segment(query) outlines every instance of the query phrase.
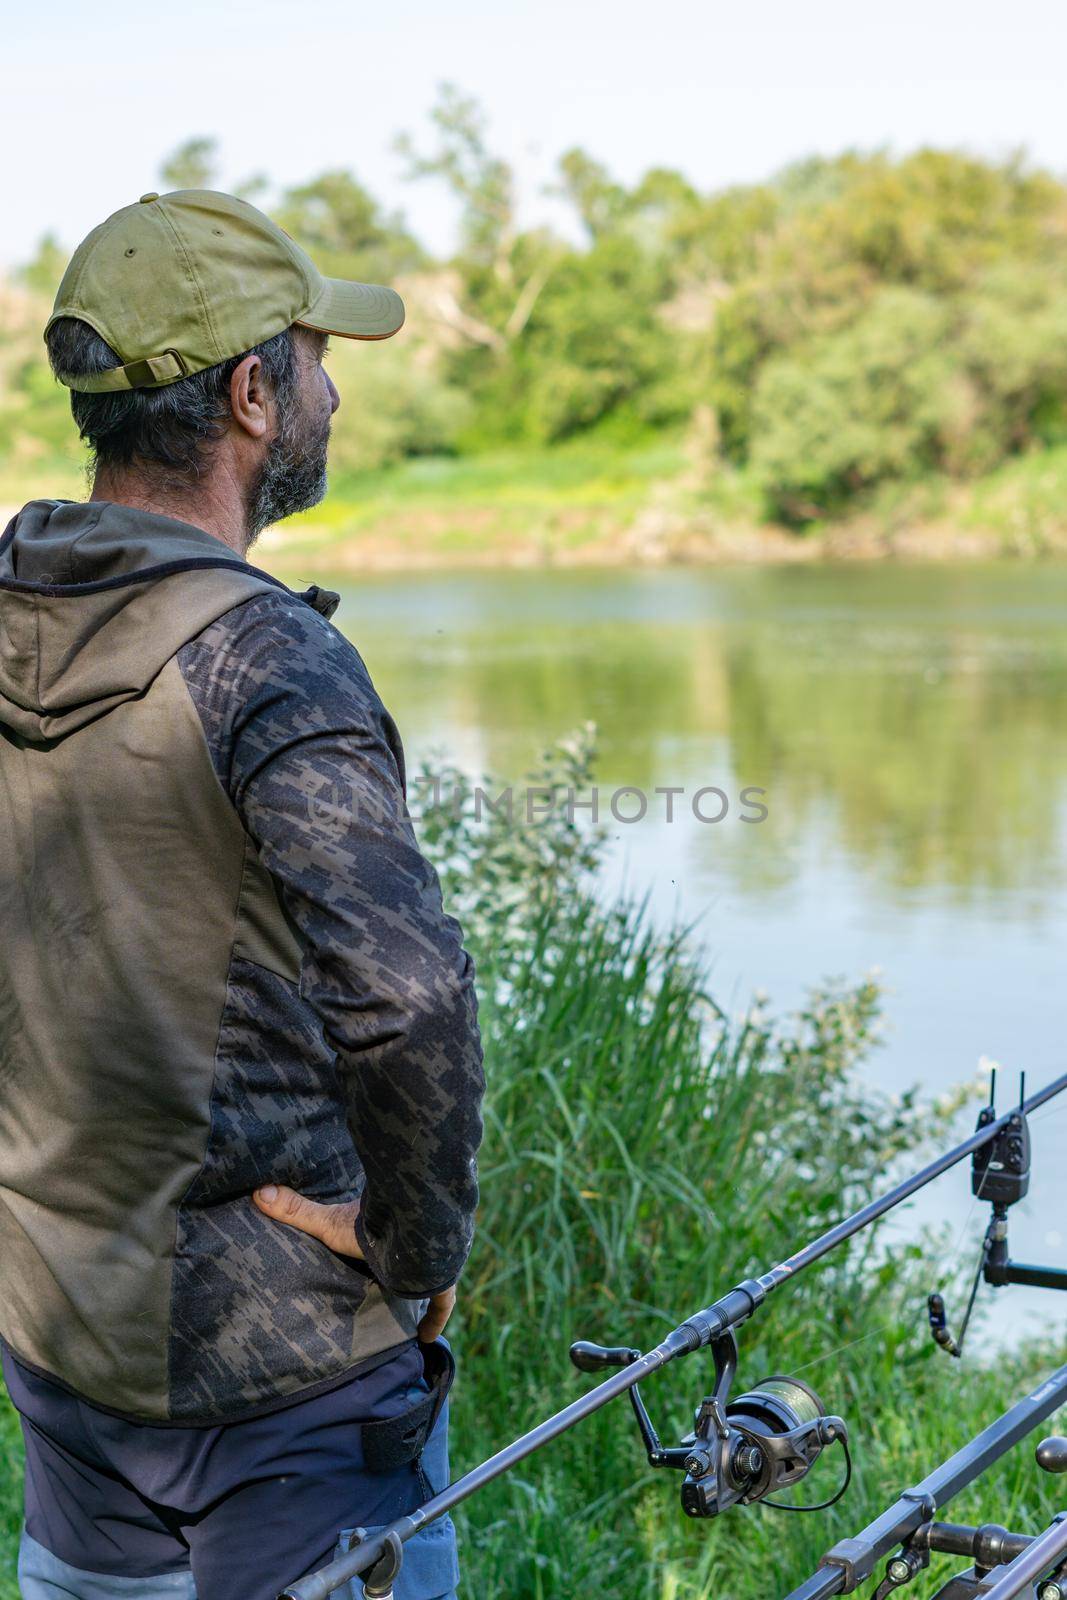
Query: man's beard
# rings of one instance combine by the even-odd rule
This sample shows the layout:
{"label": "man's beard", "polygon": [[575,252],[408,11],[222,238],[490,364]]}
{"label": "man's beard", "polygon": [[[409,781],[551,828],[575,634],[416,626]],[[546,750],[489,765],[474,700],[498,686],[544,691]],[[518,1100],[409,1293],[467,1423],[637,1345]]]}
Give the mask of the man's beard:
{"label": "man's beard", "polygon": [[323,499],[327,490],[327,454],[331,419],[328,413],[324,422],[299,415],[291,406],[284,415],[279,433],[268,445],[267,454],[259,473],[246,494],[246,524],[250,545],[265,528],[289,516],[312,507]]}

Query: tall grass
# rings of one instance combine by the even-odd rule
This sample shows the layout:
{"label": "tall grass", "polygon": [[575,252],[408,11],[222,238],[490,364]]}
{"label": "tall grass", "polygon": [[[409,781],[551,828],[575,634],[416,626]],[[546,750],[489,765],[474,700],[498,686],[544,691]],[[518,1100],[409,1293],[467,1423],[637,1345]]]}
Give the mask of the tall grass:
{"label": "tall grass", "polygon": [[[576,829],[561,811],[537,827],[510,825],[502,810],[477,823],[463,780],[435,769],[444,802],[423,812],[420,829],[477,958],[489,1082],[481,1225],[452,1332],[462,1368],[454,1409],[454,1471],[467,1469],[589,1385],[568,1365],[567,1345],[579,1336],[650,1347],[675,1323],[733,1283],[777,1261],[883,1187],[894,1164],[916,1165],[927,1147],[946,1142],[953,1107],[923,1107],[911,1091],[890,1103],[864,1079],[864,1059],[877,1038],[878,992],[869,982],[820,989],[801,1015],[781,1024],[757,1011],[732,1022],[715,1006],[686,930],[656,932],[640,904],[605,905],[596,892],[600,836]],[[1029,1346],[995,1365],[950,1362],[935,1351],[923,1329],[925,1292],[946,1275],[942,1241],[925,1237],[889,1250],[875,1228],[781,1291],[742,1334],[741,1386],[776,1372],[801,1373],[850,1424],[857,1469],[849,1495],[834,1510],[807,1518],[742,1507],[707,1525],[684,1519],[677,1504],[678,1475],[648,1470],[624,1400],[593,1417],[468,1503],[461,1513],[466,1595],[472,1600],[699,1600],[766,1600],[792,1589],[832,1541],[859,1526],[995,1415],[1062,1354]],[[1022,1446],[953,1506],[953,1515],[1037,1530],[1056,1511],[1055,1489]],[[646,1398],[667,1443],[686,1431],[710,1370],[704,1357],[681,1360],[648,1384]],[[0,1413],[1,1600],[12,1600],[21,1465],[11,1408]],[[560,790],[588,787],[591,749],[581,738],[551,753],[534,781]],[[841,1459],[832,1451],[795,1497],[820,1500],[836,1484]],[[945,1567],[912,1588],[917,1600],[932,1594]]]}
{"label": "tall grass", "polygon": [[[471,820],[469,805],[445,805],[423,815],[422,827],[479,962],[489,1090],[481,1224],[455,1327],[462,1377],[455,1409],[455,1469],[468,1467],[590,1385],[568,1365],[567,1345],[579,1336],[649,1348],[671,1326],[734,1282],[777,1261],[883,1187],[894,1164],[917,1165],[928,1146],[947,1141],[953,1107],[923,1108],[911,1091],[890,1102],[864,1081],[863,1062],[876,1036],[878,995],[871,983],[825,988],[785,1026],[755,1012],[732,1023],[715,1007],[686,931],[657,934],[639,904],[603,906],[596,893],[597,837],[580,834],[562,815],[535,829]],[[1051,1354],[1029,1349],[996,1369],[948,1362],[924,1334],[925,1294],[945,1270],[931,1238],[888,1251],[874,1229],[780,1293],[742,1336],[741,1384],[778,1372],[802,1373],[851,1424],[858,1470],[850,1493],[832,1513],[792,1518],[765,1508],[737,1509],[716,1523],[692,1525],[677,1508],[678,1475],[649,1471],[625,1400],[596,1415],[476,1498],[462,1513],[467,1595],[532,1600],[610,1593],[614,1600],[747,1600],[787,1592],[834,1539],[861,1524],[1005,1406]],[[978,1517],[1036,1526],[1055,1509],[1044,1478],[1021,1450],[972,1497]],[[710,1370],[702,1356],[679,1362],[648,1384],[647,1400],[665,1440],[687,1431]],[[533,781],[564,791],[587,786],[589,752],[580,742],[554,755]],[[832,1453],[795,1495],[811,1502],[833,1489],[841,1462]],[[456,774],[442,790],[463,796]]]}
{"label": "tall grass", "polygon": [[23,1454],[21,1431],[18,1420],[0,1380],[0,1600],[18,1600],[19,1592],[15,1576],[19,1535],[22,1513]]}

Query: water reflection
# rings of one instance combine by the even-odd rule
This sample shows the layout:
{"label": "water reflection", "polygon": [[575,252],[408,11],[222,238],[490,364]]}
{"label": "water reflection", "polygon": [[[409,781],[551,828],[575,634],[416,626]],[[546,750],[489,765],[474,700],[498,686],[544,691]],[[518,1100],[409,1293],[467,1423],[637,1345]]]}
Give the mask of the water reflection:
{"label": "water reflection", "polygon": [[[871,1061],[872,1077],[891,1089],[920,1080],[931,1089],[970,1077],[984,1053],[1041,1081],[1063,1069],[1067,749],[1067,567],[1008,565],[993,568],[873,567],[667,572],[446,574],[347,582],[338,621],[356,641],[415,759],[436,747],[470,771],[517,780],[545,744],[591,718],[601,727],[600,785],[681,786],[763,787],[771,810],[765,824],[701,826],[684,807],[671,827],[655,803],[640,824],[615,826],[609,883],[651,888],[657,911],[699,917],[719,999],[740,1007],[758,987],[787,1009],[819,978],[880,968],[888,991],[886,1045]],[[1067,1205],[1067,1165],[1060,1159],[1067,1117],[1049,1115],[1035,1134],[1035,1195],[1014,1226],[1016,1254],[1047,1259],[1049,1218]],[[953,1219],[968,1251],[982,1224],[961,1174],[943,1181],[924,1212]],[[1001,1330],[1063,1314],[1035,1292],[1014,1291],[997,1318]]]}
{"label": "water reflection", "polygon": [[[434,745],[507,778],[517,778],[544,743],[590,718],[600,725],[604,784],[757,784],[769,789],[773,807],[759,849],[693,841],[754,889],[788,882],[798,871],[797,847],[829,830],[838,849],[888,894],[929,886],[966,903],[992,891],[1049,899],[1062,889],[1061,804],[1067,749],[1060,732],[1067,710],[1067,570],[1008,566],[994,569],[864,568],[715,572],[446,575],[396,580],[376,578],[346,590],[340,622],[356,639],[413,750]],[[664,808],[652,804],[646,829]]]}

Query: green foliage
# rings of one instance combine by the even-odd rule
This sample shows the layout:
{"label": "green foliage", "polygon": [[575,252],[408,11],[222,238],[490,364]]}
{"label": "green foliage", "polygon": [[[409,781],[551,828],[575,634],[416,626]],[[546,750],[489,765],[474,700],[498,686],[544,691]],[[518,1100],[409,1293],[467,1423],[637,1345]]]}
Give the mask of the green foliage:
{"label": "green foliage", "polygon": [[1027,171],[1017,160],[998,167],[948,152],[925,150],[899,163],[853,155],[792,169],[778,182],[779,208],[768,215],[750,269],[736,281],[720,305],[711,337],[711,394],[725,451],[736,463],[752,463],[773,514],[797,522],[844,511],[881,483],[907,480],[932,471],[963,477],[988,470],[1015,451],[1061,437],[1067,393],[1067,367],[1063,359],[1063,230],[1067,217],[1067,190],[1048,176]]}
{"label": "green foliage", "polygon": [[[77,438],[70,416],[68,392],[55,382],[48,367],[42,335],[51,301],[35,289],[0,283],[0,327],[4,328],[0,345],[0,459],[6,476],[33,483],[33,493],[63,493],[48,480],[54,473],[62,483],[69,482],[78,454]],[[54,293],[65,261],[57,269],[50,293]],[[43,251],[38,257],[38,265],[45,259]]]}
{"label": "green foliage", "polygon": [[378,203],[349,171],[337,170],[323,173],[310,182],[287,189],[273,212],[276,221],[310,253],[320,269],[328,276],[350,277],[365,281],[388,280],[400,273],[415,269],[424,263],[424,252],[407,230],[400,214],[384,214]]}
{"label": "green foliage", "polygon": [[485,118],[476,101],[451,84],[441,84],[438,100],[430,115],[437,139],[437,149],[429,155],[419,153],[410,134],[399,133],[393,145],[407,163],[409,179],[440,177],[462,206],[463,254],[473,263],[501,266],[514,234],[514,179],[508,164],[490,152],[485,135]]}
{"label": "green foliage", "polygon": [[[425,137],[397,136],[408,179],[443,184],[459,211],[459,249],[449,262],[433,262],[396,210],[385,210],[351,170],[332,169],[272,194],[266,177],[252,176],[243,185],[332,275],[396,282],[409,303],[409,323],[396,347],[356,363],[339,356],[356,383],[335,426],[336,460],[347,476],[412,456],[551,446],[593,433],[623,440],[691,424],[706,440],[708,513],[721,512],[721,483],[741,482],[764,516],[797,526],[902,499],[919,480],[964,481],[994,472],[1012,457],[1067,442],[1067,185],[1015,158],[998,163],[927,148],[898,161],[881,152],[802,160],[765,182],[703,196],[679,171],[655,167],[626,185],[583,148],[563,153],[550,191],[571,206],[585,236],[577,245],[547,227],[522,226],[514,171],[493,147],[492,131],[478,103],[453,84],[442,84]],[[0,439],[15,460],[55,458],[61,409],[40,378],[40,348],[31,357],[0,356]],[[186,140],[162,165],[162,184],[218,183],[220,154],[214,138]],[[46,303],[65,264],[63,247],[49,234],[19,275],[19,286]]]}
{"label": "green foliage", "polygon": [[998,534],[1005,551],[1024,556],[1042,554],[1067,546],[1067,446],[1059,445],[1043,451],[1032,451],[1010,461],[976,485],[973,500],[963,511],[961,521],[965,527],[991,528]]}
{"label": "green foliage", "polygon": [[0,1600],[19,1600],[19,1591],[16,1580],[16,1555],[22,1519],[23,1451],[21,1428],[17,1414],[12,1407],[0,1381]]}
{"label": "green foliage", "polygon": [[954,365],[948,340],[950,317],[935,297],[916,289],[888,288],[880,292],[851,326],[823,336],[804,349],[767,360],[761,370],[754,394],[752,465],[777,514],[796,523],[845,508],[858,494],[885,479],[913,476],[939,465],[941,439],[955,418]]}
{"label": "green foliage", "polygon": [[472,404],[459,386],[446,382],[434,366],[418,359],[417,352],[398,340],[375,344],[333,339],[325,362],[343,398],[332,425],[330,451],[331,470],[342,476],[372,470],[404,458],[451,451],[469,419]]}
{"label": "green foliage", "polygon": [[[591,729],[547,753],[529,783],[557,797],[544,822],[526,825],[518,789],[514,823],[500,807],[476,816],[472,786],[457,770],[425,765],[411,791],[427,799],[419,828],[477,960],[489,1082],[479,1230],[453,1330],[462,1369],[453,1412],[455,1473],[469,1467],[588,1387],[566,1360],[573,1337],[603,1337],[647,1347],[680,1319],[732,1283],[779,1260],[885,1185],[886,1171],[945,1141],[954,1105],[924,1108],[912,1092],[890,1101],[863,1080],[864,1057],[877,1039],[879,996],[872,983],[824,985],[796,1017],[781,1023],[757,1009],[730,1020],[713,1001],[686,930],[654,931],[639,904],[605,904],[596,887],[604,835],[572,821],[569,791],[587,792],[594,773]],[[523,1600],[566,1600],[591,1591],[621,1600],[751,1600],[799,1581],[833,1540],[856,1528],[1008,1404],[1060,1355],[1028,1345],[992,1366],[943,1360],[922,1333],[925,1290],[946,1271],[943,1240],[894,1244],[870,1230],[788,1287],[743,1331],[740,1385],[779,1371],[802,1374],[850,1424],[858,1469],[846,1500],[824,1516],[785,1519],[764,1508],[736,1509],[718,1523],[689,1524],[677,1506],[677,1476],[648,1471],[625,1403],[604,1409],[478,1495],[461,1510],[465,1593]],[[953,1507],[954,1514],[1037,1531],[1057,1509],[1056,1490],[1021,1447]],[[665,1437],[685,1431],[708,1374],[706,1359],[678,1361],[644,1387]],[[13,1412],[0,1407],[0,1540],[13,1572],[22,1462]],[[830,1456],[796,1498],[812,1500],[833,1489],[839,1463]],[[916,1600],[932,1594],[944,1565],[915,1585]]]}
{"label": "green foliage", "polygon": [[[481,1221],[457,1316],[462,1385],[454,1412],[454,1470],[466,1469],[589,1386],[567,1363],[568,1342],[582,1336],[649,1346],[686,1313],[735,1281],[780,1259],[882,1187],[887,1169],[945,1138],[950,1108],[923,1109],[910,1092],[893,1104],[863,1082],[863,1058],[877,1035],[878,995],[872,984],[825,986],[798,1017],[782,1024],[756,1010],[733,1022],[715,1005],[684,929],[657,936],[636,904],[603,905],[594,890],[599,837],[572,826],[567,791],[589,787],[592,749],[588,732],[548,755],[530,783],[556,792],[558,805],[545,823],[509,828],[499,813],[476,820],[470,788],[458,773],[424,768],[418,793],[440,785],[441,805],[426,809],[419,825],[478,960],[489,1084]],[[719,1524],[687,1524],[677,1506],[677,1479],[646,1469],[629,1410],[623,1402],[597,1414],[468,1503],[461,1514],[466,1592],[536,1600],[608,1591],[619,1600],[695,1600],[709,1592],[746,1600],[798,1581],[830,1542],[864,1521],[1017,1395],[1017,1384],[1041,1370],[1042,1352],[1022,1351],[997,1370],[943,1361],[922,1334],[924,1299],[932,1268],[921,1249],[865,1235],[789,1288],[742,1336],[742,1385],[775,1371],[802,1372],[850,1421],[859,1464],[853,1489],[842,1505],[823,1517],[786,1519],[766,1510],[734,1511]],[[1038,1473],[1021,1458],[990,1476],[972,1502],[1034,1528],[1057,1509]],[[708,1374],[697,1357],[650,1381],[646,1397],[662,1428],[685,1431]],[[800,1499],[832,1489],[836,1463],[823,1463]]]}
{"label": "green foliage", "polygon": [[420,154],[410,134],[396,141],[412,177],[443,180],[460,206],[462,247],[454,264],[461,290],[451,323],[462,337],[446,364],[449,376],[472,396],[477,414],[462,443],[473,450],[508,441],[553,442],[594,427],[621,413],[641,424],[667,423],[688,412],[696,396],[686,390],[681,368],[682,344],[658,316],[671,292],[670,232],[674,213],[697,198],[681,175],[655,169],[628,193],[592,158],[576,148],[560,158],[558,192],[572,201],[592,238],[589,250],[576,249],[542,230],[520,231],[516,221],[514,177],[508,165],[490,152],[484,120],[474,102],[445,84],[431,118],[438,147],[429,154]]}
{"label": "green foliage", "polygon": [[[562,905],[583,904],[607,836],[603,826],[580,827],[581,812],[567,811],[567,797],[576,798],[589,788],[595,757],[595,727],[591,723],[545,753],[543,766],[524,786],[475,784],[457,768],[423,764],[410,787],[419,800],[420,835],[424,847],[436,864],[446,902],[459,908],[467,938],[493,956],[482,985],[502,985],[494,994],[505,999],[513,965],[529,960],[542,919],[556,917]],[[528,811],[541,814],[536,801],[544,795],[553,801],[551,813],[542,824],[523,825]]]}
{"label": "green foliage", "polygon": [[624,188],[613,180],[605,166],[577,147],[565,151],[558,161],[559,181],[552,191],[568,199],[581,219],[590,237],[594,241],[618,226],[626,210],[627,197]]}
{"label": "green foliage", "polygon": [[1067,437],[1067,280],[1062,267],[1039,272],[1024,264],[1010,263],[986,270],[966,294],[947,297],[914,287],[880,287],[851,322],[762,362],[752,397],[750,463],[775,515],[796,523],[845,510],[878,484],[938,473],[963,478],[992,470],[1009,455],[1034,444],[1054,444]]}
{"label": "green foliage", "polygon": [[677,341],[656,315],[665,295],[665,276],[657,263],[623,235],[601,237],[587,252],[561,256],[547,278],[520,338],[496,355],[468,349],[452,362],[453,379],[472,392],[477,408],[476,426],[469,437],[480,446],[516,439],[536,443],[554,442],[587,431],[611,416],[627,410],[639,423],[661,425],[679,419],[686,407],[680,383],[673,387],[666,376],[674,370]]}
{"label": "green foliage", "polygon": [[219,174],[218,143],[214,138],[201,136],[188,139],[173,151],[163,162],[160,169],[160,180],[168,190],[217,187]]}
{"label": "green foliage", "polygon": [[949,459],[949,469],[986,470],[1009,454],[1033,444],[1051,445],[1067,440],[1067,262],[1057,260],[1041,267],[1011,259],[988,269],[964,301],[960,359],[977,399],[975,446],[961,464]]}
{"label": "green foliage", "polygon": [[34,256],[15,273],[15,281],[37,294],[54,298],[67,263],[67,254],[54,233],[48,231],[40,240]]}

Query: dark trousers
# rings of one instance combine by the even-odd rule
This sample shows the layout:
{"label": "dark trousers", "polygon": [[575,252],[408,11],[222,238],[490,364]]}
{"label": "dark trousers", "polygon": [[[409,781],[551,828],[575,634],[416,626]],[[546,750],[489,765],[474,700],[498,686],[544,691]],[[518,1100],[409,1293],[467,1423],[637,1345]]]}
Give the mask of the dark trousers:
{"label": "dark trousers", "polygon": [[[378,1367],[329,1391],[252,1419],[213,1426],[160,1426],[121,1419],[71,1394],[3,1352],[3,1371],[11,1398],[21,1416],[26,1449],[25,1521],[18,1572],[23,1600],[275,1600],[282,1587],[340,1554],[346,1533],[358,1525],[371,1531],[416,1508],[448,1481],[447,1402],[444,1398],[419,1457],[396,1466],[396,1449],[381,1449],[383,1435],[404,1440],[405,1428],[378,1430],[373,1425],[426,1412],[430,1386],[421,1346],[412,1344]],[[458,1574],[454,1528],[445,1517],[408,1542],[395,1600],[454,1600]],[[347,1595],[362,1596],[358,1579]]]}

